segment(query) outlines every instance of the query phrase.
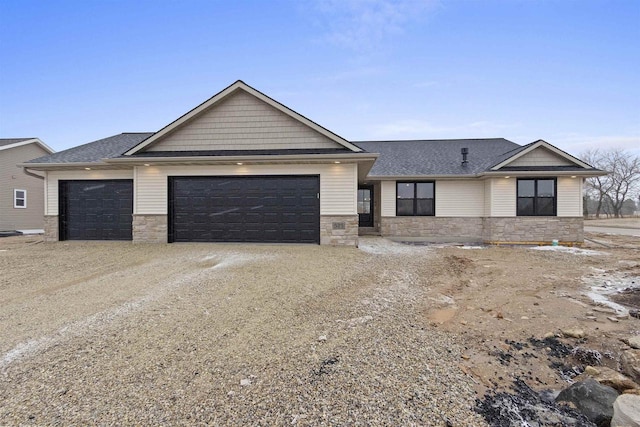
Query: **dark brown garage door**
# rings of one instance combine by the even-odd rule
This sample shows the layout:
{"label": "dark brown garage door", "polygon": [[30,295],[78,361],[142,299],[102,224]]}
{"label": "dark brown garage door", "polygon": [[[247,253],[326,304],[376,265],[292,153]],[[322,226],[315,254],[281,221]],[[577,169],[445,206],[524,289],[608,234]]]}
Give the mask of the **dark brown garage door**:
{"label": "dark brown garage door", "polygon": [[258,242],[281,243],[319,243],[319,176],[248,176],[243,177],[169,177],[169,242]]}
{"label": "dark brown garage door", "polygon": [[132,240],[133,186],[133,180],[71,180],[59,182],[59,222],[60,240]]}

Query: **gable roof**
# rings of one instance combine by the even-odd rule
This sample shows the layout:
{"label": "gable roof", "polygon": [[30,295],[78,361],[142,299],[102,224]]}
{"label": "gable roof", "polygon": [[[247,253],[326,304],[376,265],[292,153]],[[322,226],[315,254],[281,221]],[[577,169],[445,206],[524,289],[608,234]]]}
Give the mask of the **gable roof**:
{"label": "gable roof", "polygon": [[0,141],[0,151],[4,150],[8,150],[13,148],[30,144],[34,143],[41,147],[41,148],[49,153],[53,153],[55,151],[48,146],[38,138],[2,138]]}
{"label": "gable roof", "polygon": [[72,163],[92,163],[99,162],[105,159],[119,157],[124,152],[135,146],[154,133],[123,133],[121,134],[98,140],[62,151],[56,153],[31,160],[25,163],[49,164]]}
{"label": "gable roof", "polygon": [[288,116],[298,121],[329,139],[335,142],[340,146],[344,147],[354,152],[361,152],[360,148],[341,137],[282,104],[259,91],[240,80],[238,80],[212,97],[183,115],[123,154],[128,155],[136,154],[141,151],[160,140],[183,125],[192,120],[237,91],[241,90],[255,97]]}
{"label": "gable roof", "polygon": [[[404,177],[459,175],[474,175],[485,171],[496,162],[498,156],[506,152],[514,150],[521,146],[502,138],[494,138],[490,139],[418,140],[390,141],[360,141],[354,143],[367,151],[381,154],[369,173],[369,177]],[[467,165],[462,166],[461,148],[468,148]]]}
{"label": "gable roof", "polygon": [[582,161],[541,139],[521,147],[521,149],[508,153],[499,160],[490,169],[495,171],[496,170],[503,169],[516,160],[541,147],[548,150],[567,161],[581,168],[592,169],[594,167]]}

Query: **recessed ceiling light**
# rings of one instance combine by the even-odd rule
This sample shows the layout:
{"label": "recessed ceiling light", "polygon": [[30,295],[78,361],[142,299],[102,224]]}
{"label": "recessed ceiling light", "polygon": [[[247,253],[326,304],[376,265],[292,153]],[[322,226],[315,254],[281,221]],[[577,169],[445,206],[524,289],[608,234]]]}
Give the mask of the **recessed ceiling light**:
{"label": "recessed ceiling light", "polygon": [[339,164],[342,162],[338,161],[334,161],[335,164]]}
{"label": "recessed ceiling light", "polygon": [[243,163],[241,162],[237,162],[237,165],[243,165]]}
{"label": "recessed ceiling light", "polygon": [[86,167],[86,168],[84,169],[88,171],[92,169],[90,167]]}
{"label": "recessed ceiling light", "polygon": [[509,179],[511,177],[509,176],[505,176],[505,179]]}
{"label": "recessed ceiling light", "polygon": [[575,174],[574,176],[571,176],[571,178],[576,178]]}
{"label": "recessed ceiling light", "polygon": [[144,164],[145,167],[149,167],[151,165],[147,163]]}

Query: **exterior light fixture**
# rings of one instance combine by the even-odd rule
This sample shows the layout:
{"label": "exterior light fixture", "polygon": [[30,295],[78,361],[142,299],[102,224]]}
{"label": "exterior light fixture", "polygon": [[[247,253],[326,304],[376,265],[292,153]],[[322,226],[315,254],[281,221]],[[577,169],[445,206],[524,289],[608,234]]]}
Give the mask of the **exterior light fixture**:
{"label": "exterior light fixture", "polygon": [[147,163],[144,164],[145,167],[149,167],[151,165]]}
{"label": "exterior light fixture", "polygon": [[86,170],[88,171],[92,169],[89,167],[85,167],[85,171]]}
{"label": "exterior light fixture", "polygon": [[243,165],[243,163],[242,162],[238,162],[235,164],[239,165]]}
{"label": "exterior light fixture", "polygon": [[509,179],[511,177],[509,176],[505,176],[505,179]]}
{"label": "exterior light fixture", "polygon": [[339,164],[342,162],[338,161],[334,161],[334,164]]}
{"label": "exterior light fixture", "polygon": [[571,178],[575,179],[576,178],[575,174],[574,176],[571,176]]}

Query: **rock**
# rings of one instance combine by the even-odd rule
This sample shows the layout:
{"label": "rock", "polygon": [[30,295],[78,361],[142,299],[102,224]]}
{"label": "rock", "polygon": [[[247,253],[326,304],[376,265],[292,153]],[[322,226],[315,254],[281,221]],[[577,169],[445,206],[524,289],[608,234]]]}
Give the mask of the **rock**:
{"label": "rock", "polygon": [[598,367],[597,369],[591,366],[587,366],[583,374],[575,378],[576,381],[581,381],[589,378],[593,378],[601,384],[611,387],[621,393],[630,389],[636,389],[640,386],[626,376],[612,369],[605,367]]}
{"label": "rock", "polygon": [[529,317],[525,316],[521,316],[521,320],[529,320]]}
{"label": "rock", "polygon": [[613,416],[611,422],[611,427],[640,427],[640,395],[625,394],[619,396],[615,401],[613,405]]}
{"label": "rock", "polygon": [[640,310],[629,310],[629,315],[632,317],[640,319]]}
{"label": "rock", "polygon": [[640,383],[640,350],[636,349],[628,350],[623,352],[620,358],[621,372],[630,377],[630,378],[637,383]]}
{"label": "rock", "polygon": [[640,335],[636,335],[626,340],[626,343],[634,349],[640,349]]}
{"label": "rock", "polygon": [[585,369],[584,373],[591,376],[595,376],[600,374],[600,371],[594,367],[592,366],[587,366]]}
{"label": "rock", "polygon": [[565,330],[561,330],[561,332],[564,336],[574,338],[583,338],[585,337],[585,333],[583,330],[579,329],[569,329]]}
{"label": "rock", "polygon": [[555,334],[551,332],[546,333],[543,337],[543,339],[555,338]]}
{"label": "rock", "polygon": [[566,389],[562,390],[556,399],[556,402],[569,402],[574,404],[578,410],[598,426],[609,426],[613,413],[613,404],[618,396],[618,392],[614,389],[610,387],[602,385],[592,378],[587,380],[575,383]]}
{"label": "rock", "polygon": [[615,323],[618,323],[619,321],[619,319],[614,317],[608,316],[607,319]]}
{"label": "rock", "polygon": [[327,341],[327,337],[326,335],[322,335],[318,337],[318,341],[320,342],[324,342]]}
{"label": "rock", "polygon": [[243,386],[247,386],[251,385],[251,380],[249,379],[243,379],[240,381],[240,385]]}

